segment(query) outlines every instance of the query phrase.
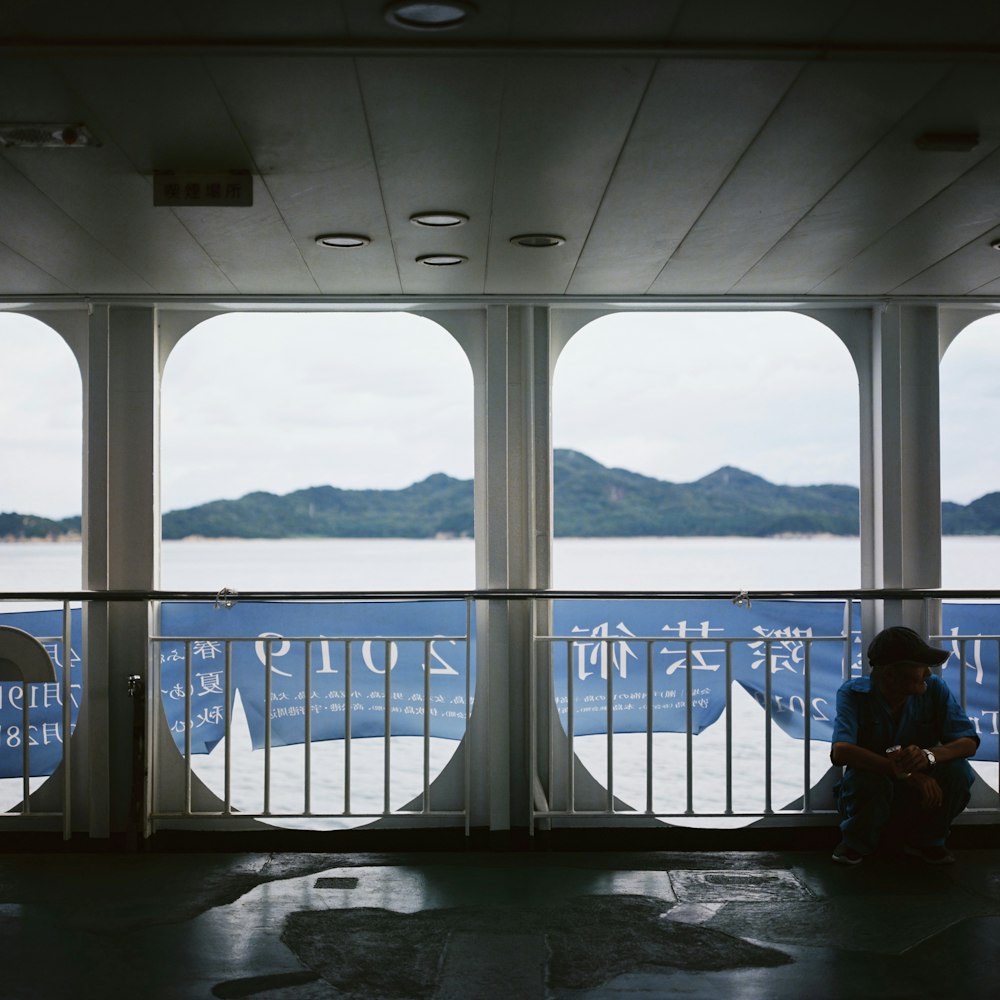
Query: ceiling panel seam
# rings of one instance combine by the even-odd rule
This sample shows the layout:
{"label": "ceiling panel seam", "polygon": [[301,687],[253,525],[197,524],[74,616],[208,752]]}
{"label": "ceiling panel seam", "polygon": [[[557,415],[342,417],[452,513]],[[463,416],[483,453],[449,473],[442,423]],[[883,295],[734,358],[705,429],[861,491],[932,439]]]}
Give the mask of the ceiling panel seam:
{"label": "ceiling panel seam", "polygon": [[[41,265],[31,260],[4,241],[0,239],[0,245],[10,252],[10,253],[24,261],[30,267],[49,277],[54,282],[67,289],[68,294],[76,292],[68,286],[61,280]],[[26,298],[33,298],[33,296],[18,296],[18,300]]]}
{"label": "ceiling panel seam", "polygon": [[[927,209],[944,196],[963,180],[989,162],[1000,160],[1000,148],[968,168],[943,187],[930,199],[900,219],[867,247],[857,253],[829,276],[811,287],[805,294],[811,295],[819,288],[876,246],[896,230]],[[893,287],[900,287],[960,249],[960,247],[950,252],[944,257],[936,258],[932,264],[910,275]],[[998,224],[995,220],[974,239],[982,239],[982,234],[988,232]]]}
{"label": "ceiling panel seam", "polygon": [[343,58],[358,59],[391,58],[538,58],[567,57],[620,59],[625,58],[665,60],[730,60],[812,62],[961,62],[1000,63],[1000,45],[924,44],[915,43],[877,44],[869,45],[807,41],[799,42],[721,42],[716,40],[667,43],[562,42],[553,40],[469,43],[428,42],[412,43],[298,39],[268,40],[238,38],[203,40],[152,37],[132,39],[94,39],[83,41],[0,38],[0,56],[30,58],[80,58],[147,57],[152,54],[185,59],[264,57],[285,58]]}
{"label": "ceiling panel seam", "polygon": [[725,293],[728,294],[750,275],[755,268],[827,198],[835,191],[852,172],[856,169],[891,135],[896,131],[910,114],[931,94],[942,87],[955,72],[955,67],[951,67],[945,74],[934,81],[915,99],[911,105],[901,112],[893,124],[845,169],[837,180],[830,185],[827,190],[818,196],[809,209],[805,211],[793,222],[786,229],[774,242],[771,247],[760,255],[744,272],[740,277],[731,283]]}
{"label": "ceiling panel seam", "polygon": [[[87,108],[86,120],[93,122],[102,136],[102,141],[105,146],[113,146],[116,152],[132,169],[136,176],[146,183],[151,201],[153,192],[152,180],[129,155],[125,148],[113,139],[111,130],[102,117],[94,111],[91,102],[85,99],[64,69],[64,64],[59,64],[55,70],[55,74],[80,103],[82,108]],[[171,209],[171,214],[180,227],[185,231],[210,264],[235,292],[239,292],[237,286],[186,224],[181,216]]]}
{"label": "ceiling panel seam", "polygon": [[289,240],[317,292],[321,292],[321,287],[304,256],[287,221],[271,191],[264,174],[260,169],[253,151],[220,88],[210,65],[206,62],[204,66],[205,73],[221,105],[224,109],[235,132],[245,152],[253,173],[258,178],[286,232]]}
{"label": "ceiling panel seam", "polygon": [[[910,283],[918,279],[923,275],[941,266],[945,262],[982,243],[984,234],[979,234],[971,239],[961,246],[943,256],[938,258],[931,264],[898,283],[890,294]],[[1000,278],[1000,259],[997,263],[998,273],[986,281],[980,282],[965,294],[975,295],[978,289],[994,283]],[[995,224],[987,229],[987,233],[996,228]],[[993,253],[1000,257],[994,249]]]}
{"label": "ceiling panel seam", "polygon": [[403,295],[403,287],[402,274],[395,240],[386,204],[382,178],[378,159],[375,148],[374,136],[362,79],[357,59],[351,59],[368,142],[369,152],[372,163],[381,206],[385,223],[385,230],[389,235],[389,240],[392,253],[399,293]]}
{"label": "ceiling panel seam", "polygon": [[[100,247],[125,271],[133,275],[152,292],[159,291],[127,263],[119,258],[117,254],[45,191],[13,163],[5,157],[4,164],[32,188],[59,213],[83,234],[85,239]],[[59,278],[60,284],[65,284]]]}
{"label": "ceiling panel seam", "polygon": [[496,215],[495,208],[503,125],[505,117],[505,107],[508,95],[508,84],[511,65],[510,61],[505,61],[501,85],[500,98],[497,104],[497,114],[496,127],[494,133],[493,172],[491,180],[488,220],[485,249],[486,257],[483,270],[483,284],[482,289],[484,296],[489,286],[489,274],[491,255],[492,240]]}
{"label": "ceiling panel seam", "polygon": [[651,87],[660,63],[653,62],[641,94],[633,111],[629,125],[624,135],[613,165],[607,176],[602,193],[591,219],[587,232],[583,239],[571,272],[561,292],[565,295],[572,284],[604,204],[608,196],[609,190],[619,169],[625,152],[636,126],[638,119]]}
{"label": "ceiling panel seam", "polygon": [[676,244],[671,253],[645,290],[645,294],[649,294],[650,290],[665,272],[674,256],[682,249],[685,243],[697,227],[700,221],[709,210],[722,190],[733,176],[758,140],[788,98],[809,65],[802,64],[762,122],[752,138],[746,145],[712,195],[701,208],[681,239]]}

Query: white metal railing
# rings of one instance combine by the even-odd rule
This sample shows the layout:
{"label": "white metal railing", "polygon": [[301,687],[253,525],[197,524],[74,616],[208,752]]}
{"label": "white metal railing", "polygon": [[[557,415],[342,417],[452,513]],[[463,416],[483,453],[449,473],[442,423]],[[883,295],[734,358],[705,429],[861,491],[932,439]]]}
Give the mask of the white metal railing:
{"label": "white metal railing", "polygon": [[[734,807],[733,652],[738,646],[765,646],[764,661],[771,664],[773,646],[787,642],[758,635],[682,639],[653,635],[535,634],[531,671],[531,756],[533,779],[529,805],[532,833],[541,821],[587,819],[620,822],[648,820],[678,821],[711,819],[773,822],[807,822],[815,817],[827,821],[837,813],[830,786],[841,771],[825,761],[817,775],[814,750],[827,755],[830,743],[814,741],[812,704],[813,650],[820,644],[840,645],[843,649],[839,682],[852,676],[852,624],[849,610],[841,635],[801,635],[802,697],[801,786],[794,802],[776,808],[773,788],[775,767],[773,739],[776,730],[772,708],[775,703],[772,670],[764,671],[762,737],[749,759],[741,758],[740,769],[762,774],[763,794],[756,807]],[[699,783],[692,712],[694,701],[694,661],[699,648],[724,646],[724,791],[709,808],[695,806],[695,791]],[[644,771],[645,787],[638,791],[633,781],[629,800],[619,799],[615,776],[622,732],[615,733],[616,670],[612,668],[615,647],[629,646],[645,669],[643,746],[641,760],[632,748],[627,750],[629,766]],[[663,740],[654,723],[654,645],[684,645],[684,693],[686,726],[667,751],[657,751],[657,740]],[[581,738],[575,732],[575,682],[577,653],[599,644],[603,649],[605,733]],[[984,643],[993,643],[1000,665],[1000,635],[950,635],[931,635],[932,642],[953,644],[959,659],[959,690],[954,692],[964,709],[968,703],[967,677],[970,669],[983,673]],[[681,800],[663,804],[666,795],[656,796],[658,776],[677,767],[677,738],[683,740],[683,784]],[[987,793],[969,807],[962,816],[993,822],[1000,820],[1000,799]],[[594,750],[589,754],[587,784],[582,806],[578,800],[581,741],[603,742],[602,761]],[[538,691],[551,702],[555,679],[561,671],[566,692],[564,717],[561,722],[552,706],[539,703]],[[992,716],[992,735],[996,736],[1000,699]],[[590,777],[596,777],[602,788],[597,802]],[[996,784],[1000,787],[1000,764],[996,764]]]}
{"label": "white metal railing", "polygon": [[[61,633],[35,635],[48,654],[60,676],[53,682],[24,682],[10,681],[0,684],[3,701],[11,708],[20,707],[20,726],[0,726],[0,739],[5,750],[20,750],[21,772],[19,777],[0,779],[6,797],[10,797],[14,784],[19,784],[20,801],[8,803],[0,814],[0,830],[8,829],[19,820],[58,820],[64,840],[70,838],[72,830],[72,739],[66,737],[73,732],[72,711],[74,704],[72,680],[72,665],[75,659],[82,664],[81,651],[72,647],[72,604],[69,600],[61,602]],[[59,801],[56,807],[36,807],[32,800],[38,788],[32,789],[33,751],[54,741],[61,747]],[[40,729],[32,720],[32,711],[48,705],[50,693],[54,695],[58,710],[58,723],[43,723]]]}
{"label": "white metal railing", "polygon": [[[983,684],[986,668],[983,644],[991,644],[997,657],[995,672],[998,694],[997,704],[993,707],[990,719],[983,720],[990,728],[989,736],[1000,737],[1000,634],[983,634],[967,635],[954,633],[930,635],[930,642],[942,646],[951,646],[956,650],[960,669],[959,689],[956,695],[962,708],[966,709],[969,701],[968,680],[970,672],[974,674],[977,684]],[[1000,808],[986,806],[980,807],[972,806],[971,812],[992,813],[1000,820]],[[995,762],[996,787],[1000,788],[1000,761]],[[983,723],[977,723],[977,728]]]}
{"label": "white metal railing", "polygon": [[[150,786],[148,816],[151,831],[165,821],[205,819],[210,817],[248,819],[279,825],[285,820],[323,828],[322,820],[372,821],[400,814],[463,820],[468,833],[472,755],[465,744],[461,802],[457,808],[434,804],[432,753],[435,686],[433,664],[436,642],[464,644],[464,705],[448,714],[460,714],[462,731],[466,731],[473,697],[471,622],[473,602],[467,600],[465,633],[414,635],[246,635],[204,636],[150,635],[148,721]],[[264,705],[261,785],[258,809],[234,802],[235,760],[233,651],[237,647],[252,644],[258,649]],[[208,641],[222,646],[222,764],[215,768],[216,784],[208,788],[219,799],[215,806],[195,803],[197,772],[192,736],[194,725],[193,649]],[[324,665],[329,669],[332,648],[340,653],[343,674],[343,701],[340,707],[343,758],[339,787],[339,808],[316,807],[314,761],[317,742],[329,743],[329,737],[315,740],[313,713],[314,659],[320,649]],[[283,657],[297,649],[301,652],[303,697],[301,761],[275,760],[287,747],[277,746],[273,738],[272,682],[278,646]],[[168,643],[184,649],[182,709],[181,785],[171,781],[169,764],[156,749],[165,746],[162,729],[166,723],[162,705],[162,647]],[[373,646],[382,651],[382,732],[380,737],[357,737],[354,726],[356,710],[355,661],[359,647],[368,656]],[[421,717],[419,788],[410,788],[407,796],[420,804],[392,805],[397,740],[406,739],[393,732],[393,718],[398,709]],[[392,666],[400,649],[415,646],[421,651],[422,685],[418,704],[395,705],[396,692]],[[373,808],[374,773],[359,796],[366,801],[359,807],[354,772],[359,753],[371,748],[374,741],[381,745],[381,804]],[[301,791],[301,801],[294,807],[284,793],[276,803],[276,783],[286,794],[293,785]],[[412,781],[415,769],[408,758],[406,770]]]}
{"label": "white metal railing", "polygon": [[[548,788],[557,784],[556,769],[561,769],[565,779],[565,808],[540,808],[532,797],[532,829],[539,820],[578,816],[644,816],[665,819],[684,817],[717,817],[754,819],[781,813],[803,816],[828,815],[833,811],[829,806],[817,807],[813,804],[812,747],[811,675],[813,646],[826,642],[849,647],[851,634],[801,637],[803,674],[802,807],[794,811],[774,808],[773,777],[772,670],[764,670],[765,690],[762,707],[764,716],[760,766],[763,774],[763,803],[760,809],[734,809],[733,718],[730,709],[734,682],[733,649],[740,645],[765,645],[764,662],[771,664],[773,647],[783,640],[748,636],[681,640],[685,648],[685,698],[686,730],[681,735],[684,741],[684,808],[657,808],[655,804],[656,766],[654,710],[654,645],[664,645],[664,636],[628,636],[627,645],[642,648],[646,679],[644,751],[645,790],[644,803],[616,805],[615,772],[615,670],[607,669],[605,683],[606,731],[603,735],[605,759],[604,800],[603,808],[578,808],[575,790],[579,739],[575,732],[575,659],[578,648],[599,643],[605,647],[605,658],[611,663],[613,646],[622,644],[622,637],[596,638],[592,636],[536,635],[536,644],[550,648],[565,646],[564,664],[551,663],[552,672],[564,668],[567,688],[565,729],[549,728]],[[725,786],[722,808],[695,810],[695,736],[692,721],[694,701],[694,656],[698,648],[724,645]],[[531,691],[537,690],[537,664],[533,664]],[[844,679],[850,675],[850,657],[844,657]],[[532,702],[532,719],[538,719],[539,706]],[[537,745],[530,750],[533,761],[538,761]]]}
{"label": "white metal railing", "polygon": [[[463,760],[454,762],[447,787],[436,780],[441,754],[427,712],[435,692],[435,677],[425,669],[422,684],[423,727],[415,750],[393,733],[391,710],[385,712],[379,737],[359,736],[354,726],[352,699],[345,697],[336,781],[327,772],[329,741],[317,738],[311,712],[305,712],[294,780],[276,762],[288,749],[274,744],[270,706],[272,668],[279,642],[293,644],[305,667],[302,679],[306,706],[310,701],[313,667],[337,643],[345,675],[344,692],[352,691],[358,644],[371,643],[388,665],[395,646],[414,644],[423,663],[431,662],[434,642],[465,643],[463,729],[467,732],[474,691],[473,614],[492,600],[526,602],[541,627],[533,630],[527,678],[525,767],[530,770],[530,829],[544,822],[620,825],[642,820],[756,821],[780,825],[829,821],[833,812],[824,760],[829,746],[815,738],[811,712],[814,652],[820,645],[843,644],[841,676],[849,676],[855,630],[848,615],[842,633],[801,637],[803,733],[797,756],[797,802],[784,792],[776,748],[771,670],[763,671],[760,724],[748,742],[733,726],[734,651],[750,642],[763,647],[766,663],[781,640],[743,635],[710,639],[725,648],[725,718],[696,737],[692,716],[695,672],[691,665],[707,641],[697,637],[668,640],[682,646],[686,728],[671,737],[668,751],[653,721],[653,700],[647,698],[640,753],[625,753],[622,734],[614,733],[617,674],[611,668],[604,679],[606,734],[581,737],[574,728],[574,657],[581,644],[600,645],[609,665],[622,636],[558,635],[547,624],[553,602],[565,597],[598,602],[625,598],[719,600],[721,595],[519,592],[448,594],[465,602],[466,630],[445,635],[382,635],[206,636],[147,633],[146,763],[149,775],[144,812],[147,833],[157,828],[239,828],[242,820],[302,827],[323,820],[352,825],[393,818],[471,826],[471,803],[488,779],[483,768],[473,777],[470,740],[462,740]],[[0,829],[61,827],[67,838],[73,829],[71,812],[72,740],[63,744],[63,767],[55,785],[45,782],[45,797],[32,787],[31,694],[17,704],[25,712],[19,727],[30,739],[16,748],[22,759],[22,775],[4,780],[19,785],[19,802],[0,816]],[[222,644],[224,716],[216,770],[208,775],[193,745],[192,664],[195,644],[208,639]],[[262,643],[261,683],[264,694],[264,738],[252,772],[241,772],[234,757],[239,734],[234,729],[233,651],[246,643]],[[1000,634],[976,634],[935,634],[930,639],[953,649],[960,665],[956,694],[964,706],[972,679],[1000,666]],[[176,742],[166,729],[162,706],[160,646],[169,641],[183,648],[183,738]],[[197,600],[204,595],[156,594],[76,595],[61,602],[62,633],[42,637],[53,655],[84,657],[84,650],[73,648],[72,602],[136,600],[155,610],[160,599]],[[655,648],[664,635],[628,636],[643,666],[647,691],[653,690]],[[260,595],[261,600],[389,601],[386,594],[320,595]],[[64,669],[59,692],[62,732],[71,731],[71,671]],[[966,811],[972,821],[1000,822],[1000,807],[988,799]],[[739,774],[748,770],[759,776],[760,794],[749,806],[739,790]],[[705,769],[703,748],[713,733],[722,764],[714,773]],[[379,770],[359,779],[358,760],[377,746]],[[382,704],[390,710],[397,684],[391,669],[383,671]],[[566,691],[564,726],[554,695],[557,672]],[[406,780],[412,799],[401,804],[391,794]],[[392,599],[441,599],[445,594],[393,595]],[[663,777],[672,770],[680,776],[672,786]],[[3,685],[8,703],[17,685]],[[857,593],[841,599],[872,599],[872,595]],[[995,734],[1000,704],[991,719]],[[928,603],[939,598],[915,595]]]}

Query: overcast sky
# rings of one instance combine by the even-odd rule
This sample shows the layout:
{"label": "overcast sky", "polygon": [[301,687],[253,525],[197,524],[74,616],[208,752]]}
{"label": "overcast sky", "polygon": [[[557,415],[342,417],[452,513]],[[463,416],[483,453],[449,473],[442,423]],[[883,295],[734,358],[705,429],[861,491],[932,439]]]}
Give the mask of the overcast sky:
{"label": "overcast sky", "polygon": [[[214,318],[182,340],[167,363],[162,390],[162,498],[165,511],[262,489],[281,494],[307,486],[400,488],[436,472],[472,478],[472,372],[458,344],[429,320],[400,314],[243,315]],[[820,323],[798,315],[770,313],[708,314],[625,314],[603,318],[573,337],[558,362],[554,390],[554,445],[581,450],[601,462],[677,482],[689,482],[729,464],[787,484],[858,483],[857,382],[847,350]],[[55,334],[25,316],[0,314],[0,509],[60,517],[80,511],[80,381],[75,359]],[[1000,465],[992,440],[999,419],[1000,323],[999,319],[979,323],[950,348],[943,363],[942,437],[944,496],[963,503],[1000,487]]]}

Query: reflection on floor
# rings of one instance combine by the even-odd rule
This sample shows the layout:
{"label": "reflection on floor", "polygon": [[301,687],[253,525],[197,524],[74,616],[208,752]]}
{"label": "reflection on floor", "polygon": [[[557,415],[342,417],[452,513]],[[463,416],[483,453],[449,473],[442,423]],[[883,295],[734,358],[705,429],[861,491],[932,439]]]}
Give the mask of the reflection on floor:
{"label": "reflection on floor", "polygon": [[954,866],[934,867],[899,856],[870,858],[855,869],[834,865],[826,851],[751,853],[667,853],[477,852],[393,854],[0,854],[0,998],[92,998],[124,995],[151,998],[253,997],[257,1000],[317,1000],[321,998],[464,1000],[491,998],[731,997],[742,1000],[985,997],[1000,996],[1000,850],[958,850]]}

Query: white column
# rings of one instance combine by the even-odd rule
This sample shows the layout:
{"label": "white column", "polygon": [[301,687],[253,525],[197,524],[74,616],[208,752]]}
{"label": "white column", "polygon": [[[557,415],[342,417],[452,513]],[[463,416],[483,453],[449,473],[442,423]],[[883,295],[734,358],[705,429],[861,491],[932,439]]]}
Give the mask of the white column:
{"label": "white column", "polygon": [[[100,305],[92,310],[84,378],[85,470],[83,517],[85,588],[97,591],[154,589],[158,584],[160,522],[158,496],[158,411],[159,367],[155,309]],[[127,831],[132,777],[132,706],[126,679],[133,674],[146,675],[148,616],[145,602],[123,602],[112,605],[96,603],[88,606],[83,623],[87,665],[87,762],[90,809],[89,834],[101,839]]]}
{"label": "white column", "polygon": [[[808,313],[831,327],[849,348],[858,370],[860,401],[860,484],[861,586],[865,588],[937,588],[941,583],[940,512],[939,362],[940,350],[938,311],[936,307],[889,304],[873,309],[816,310]],[[892,601],[863,607],[862,630],[865,644],[884,625],[907,624],[919,630],[935,626],[924,620],[921,603]]]}
{"label": "white column", "polygon": [[[550,381],[548,308],[496,306],[464,312],[452,311],[428,315],[447,327],[468,354],[474,372],[476,588],[508,590],[548,588],[550,580],[551,538],[551,498]],[[472,824],[499,833],[527,826],[530,784],[529,746],[529,670],[532,640],[531,603],[500,598],[481,603],[477,617],[477,690],[467,743],[473,758]],[[435,784],[435,793],[447,786],[447,772]]]}
{"label": "white column", "polygon": [[[939,400],[939,344],[937,307],[889,305],[877,314],[873,332],[873,428],[874,478],[872,499],[875,517],[873,586],[889,588],[938,588],[941,584],[941,514]],[[884,602],[882,622],[874,622],[875,627],[903,623],[922,631],[936,625],[925,620],[920,602]]]}

